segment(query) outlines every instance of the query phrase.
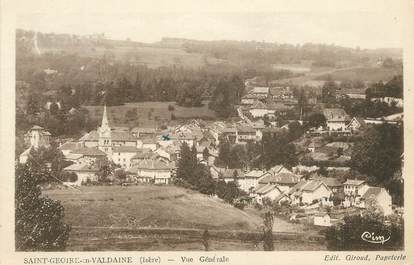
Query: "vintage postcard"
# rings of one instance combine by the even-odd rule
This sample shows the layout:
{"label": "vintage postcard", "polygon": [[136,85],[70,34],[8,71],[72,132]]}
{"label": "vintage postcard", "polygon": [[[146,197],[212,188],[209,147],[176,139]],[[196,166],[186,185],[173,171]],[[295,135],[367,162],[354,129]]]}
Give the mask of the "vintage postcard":
{"label": "vintage postcard", "polygon": [[156,1],[2,1],[1,6],[1,193],[1,264],[365,264],[414,264],[413,234],[412,147],[413,120],[412,116],[414,59],[414,1],[407,1]]}

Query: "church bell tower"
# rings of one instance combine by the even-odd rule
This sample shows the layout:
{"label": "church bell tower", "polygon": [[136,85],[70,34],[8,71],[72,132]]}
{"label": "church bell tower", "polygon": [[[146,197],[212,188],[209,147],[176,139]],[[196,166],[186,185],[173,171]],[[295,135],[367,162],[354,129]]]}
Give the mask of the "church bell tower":
{"label": "church bell tower", "polygon": [[112,152],[111,129],[108,122],[106,106],[105,104],[102,120],[101,126],[98,128],[99,140],[98,144],[98,148],[110,156]]}

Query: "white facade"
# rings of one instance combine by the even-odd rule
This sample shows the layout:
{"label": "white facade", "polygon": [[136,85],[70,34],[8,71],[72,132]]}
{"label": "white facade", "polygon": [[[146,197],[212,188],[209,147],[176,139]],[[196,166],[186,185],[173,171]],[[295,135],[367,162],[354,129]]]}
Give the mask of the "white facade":
{"label": "white facade", "polygon": [[136,152],[124,152],[120,151],[122,152],[113,152],[112,155],[112,160],[115,164],[119,165],[123,168],[127,169],[131,167],[131,159],[135,156]]}
{"label": "white facade", "polygon": [[319,186],[319,187],[312,191],[303,191],[302,196],[302,202],[305,203],[310,204],[315,200],[325,200],[329,198],[332,194],[332,191],[325,185],[323,184]]}

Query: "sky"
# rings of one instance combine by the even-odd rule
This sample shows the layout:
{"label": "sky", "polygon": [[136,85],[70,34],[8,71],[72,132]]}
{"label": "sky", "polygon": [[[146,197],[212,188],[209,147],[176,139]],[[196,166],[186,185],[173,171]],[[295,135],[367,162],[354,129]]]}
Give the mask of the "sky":
{"label": "sky", "polygon": [[[400,48],[402,44],[402,19],[396,2],[377,0],[375,2],[366,0],[359,4],[352,0],[336,2],[336,6],[331,4],[336,1],[314,0],[312,6],[301,0],[282,1],[276,0],[270,2],[258,0],[254,1],[256,5],[252,6],[250,2],[242,1],[232,1],[233,5],[229,5],[230,1],[222,1],[228,4],[219,4],[215,1],[211,1],[211,6],[194,5],[194,1],[172,1],[178,4],[173,6],[164,1],[153,1],[151,5],[140,5],[127,1],[110,2],[102,0],[95,5],[91,4],[94,0],[89,0],[89,6],[75,0],[70,6],[64,6],[56,1],[45,3],[36,0],[34,6],[27,5],[23,8],[19,8],[15,25],[20,28],[44,32],[64,33],[84,35],[98,33],[104,33],[108,38],[117,39],[124,39],[129,38],[134,41],[147,42],[159,41],[163,37],[173,37],[206,40],[223,40],[262,41],[295,44],[302,44],[307,42],[332,44],[349,47],[374,48]],[[120,2],[124,4],[119,7]]]}

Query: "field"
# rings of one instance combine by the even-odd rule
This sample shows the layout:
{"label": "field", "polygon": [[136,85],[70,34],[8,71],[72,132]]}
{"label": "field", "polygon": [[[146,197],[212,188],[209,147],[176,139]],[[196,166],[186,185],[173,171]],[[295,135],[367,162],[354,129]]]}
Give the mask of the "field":
{"label": "field", "polygon": [[373,82],[383,81],[387,81],[392,80],[393,76],[402,74],[402,69],[391,68],[375,67],[360,67],[356,68],[348,69],[334,71],[328,74],[320,75],[314,79],[321,80],[325,80],[330,77],[334,80],[342,81],[347,80],[357,80]]}
{"label": "field", "polygon": [[193,68],[197,68],[207,64],[216,64],[224,61],[215,58],[196,53],[188,53],[181,49],[160,47],[142,46],[118,46],[113,48],[89,47],[83,47],[67,49],[59,48],[40,48],[43,53],[48,52],[59,52],[66,49],[70,53],[74,53],[81,56],[94,57],[101,57],[104,55],[116,60],[118,60],[135,64],[147,65],[148,67],[155,68],[168,65],[176,65]]}
{"label": "field", "polygon": [[[203,107],[183,107],[179,106],[174,102],[139,102],[137,103],[129,103],[119,106],[113,106],[107,107],[110,122],[112,122],[117,126],[126,126],[133,127],[137,126],[150,127],[158,126],[162,124],[168,123],[171,119],[173,113],[177,119],[190,119],[194,118],[211,119],[215,118],[215,111],[208,109],[208,102],[204,102]],[[100,121],[102,117],[103,110],[103,106],[85,106],[89,111],[90,116],[93,120]],[[135,109],[137,114],[135,118],[129,119],[125,116],[128,110],[134,110]],[[169,111],[168,109],[169,105],[173,106],[175,110]]]}
{"label": "field", "polygon": [[[45,190],[42,195],[55,199],[60,200],[65,208],[65,222],[73,226],[68,244],[68,250],[203,250],[202,237],[203,229],[208,229],[211,236],[211,249],[230,250],[261,250],[260,241],[262,219],[260,215],[253,210],[243,211],[223,202],[219,199],[200,194],[194,191],[172,186],[139,185],[126,187],[116,186],[102,186],[82,187],[78,190],[72,189],[61,189]],[[301,225],[291,224],[276,217],[274,227],[276,237],[275,244],[278,250],[298,249],[307,250],[320,250],[325,248],[323,242],[303,236],[305,231]]]}

